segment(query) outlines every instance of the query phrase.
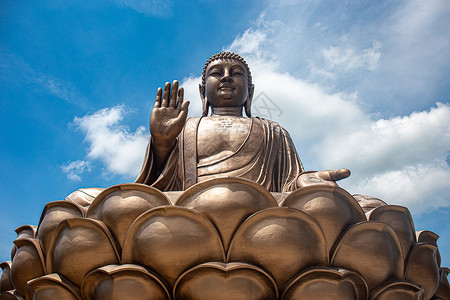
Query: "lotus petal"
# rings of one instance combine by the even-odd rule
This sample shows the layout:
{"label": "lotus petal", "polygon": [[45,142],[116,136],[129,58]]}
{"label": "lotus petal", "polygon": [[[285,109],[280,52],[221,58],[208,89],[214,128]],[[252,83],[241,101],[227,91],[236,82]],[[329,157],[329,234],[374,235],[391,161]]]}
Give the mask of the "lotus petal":
{"label": "lotus petal", "polygon": [[[33,225],[23,225],[19,227],[18,227],[15,231],[17,235],[16,240],[22,239],[25,238],[29,238],[34,239],[36,236],[36,229],[37,227]],[[16,245],[13,245],[11,252],[11,260],[13,260],[15,254],[17,250],[17,249]]]}
{"label": "lotus petal", "polygon": [[331,261],[332,266],[353,270],[362,275],[368,285],[369,291],[389,279],[390,277],[403,278],[404,264],[404,258],[402,252],[400,243],[396,234],[390,226],[383,223],[375,222],[362,222],[350,227],[337,246]]}
{"label": "lotus petal", "polygon": [[387,224],[393,228],[397,235],[399,239],[400,243],[402,247],[402,251],[405,258],[408,254],[412,245],[416,242],[416,238],[413,220],[411,215],[409,211],[406,207],[394,205],[384,205],[376,208],[370,212],[369,221],[374,221],[381,222]]}
{"label": "lotus petal", "polygon": [[27,281],[44,275],[45,273],[44,260],[38,239],[22,238],[13,242],[17,247],[17,251],[12,262],[10,271],[11,281],[16,290],[23,296],[25,293],[25,286]]}
{"label": "lotus petal", "polygon": [[0,278],[0,293],[11,290],[15,289],[14,288],[11,282],[10,270],[11,268],[11,261],[1,262],[0,266],[2,269],[2,274]]}
{"label": "lotus petal", "polygon": [[281,299],[304,300],[314,299],[329,300],[363,300],[368,299],[368,290],[367,285],[362,277],[358,274],[348,270],[323,267],[313,267],[303,272],[292,281],[290,283],[283,294]]}
{"label": "lotus petal", "polygon": [[86,208],[90,206],[93,200],[104,190],[106,189],[102,188],[83,188],[77,190],[70,194],[65,198],[65,201],[69,201]]}
{"label": "lotus petal", "polygon": [[338,187],[322,185],[317,185],[313,186],[309,186],[296,190],[286,197],[281,205],[298,209],[306,213],[315,219],[319,224],[324,233],[327,243],[329,253],[343,231],[350,225],[367,220],[362,209],[351,195],[344,190]]}
{"label": "lotus petal", "polygon": [[[422,243],[428,243],[436,246],[437,247],[437,240],[439,239],[439,235],[431,231],[425,230],[421,231],[416,231],[417,242]],[[439,248],[437,248],[435,254],[435,256],[437,263],[440,268],[441,265],[441,258]]]}
{"label": "lotus petal", "polygon": [[370,300],[424,300],[429,298],[424,298],[423,288],[413,283],[406,281],[393,279],[384,283],[375,289],[370,293]]}
{"label": "lotus petal", "polygon": [[36,235],[36,231],[37,227],[34,225],[22,225],[15,230],[17,234],[17,236],[16,240],[30,238],[34,239]]}
{"label": "lotus petal", "polygon": [[266,208],[278,206],[276,201],[272,195],[264,188],[260,185],[252,181],[240,178],[230,177],[212,179],[199,183],[186,190],[178,200],[176,205],[196,210],[206,216],[216,227],[221,237],[224,244],[225,251],[227,251],[232,237],[236,230],[247,217],[256,212]]}
{"label": "lotus petal", "polygon": [[416,232],[417,241],[420,243],[427,243],[432,244],[437,246],[437,241],[439,238],[439,236],[435,233],[431,231],[425,230],[421,230],[423,231],[416,231],[415,234]]}
{"label": "lotus petal", "polygon": [[58,273],[62,275],[79,287],[83,279],[88,272],[96,268],[106,265],[119,263],[118,251],[112,236],[107,227],[101,222],[93,219],[77,218],[73,218],[61,222],[56,229],[50,241],[48,253],[46,260],[47,271],[50,273]]}
{"label": "lotus petal", "polygon": [[145,300],[170,299],[169,293],[167,289],[159,278],[141,266],[127,264],[125,265],[110,265],[94,270],[87,275],[82,284],[82,295],[84,300],[129,300],[140,299]]}
{"label": "lotus petal", "polygon": [[44,255],[47,253],[49,244],[54,231],[61,221],[72,218],[78,217],[82,217],[83,213],[77,205],[73,203],[65,201],[54,201],[46,204],[41,216],[38,227],[37,232],[37,237],[39,238]]}
{"label": "lotus petal", "polygon": [[200,300],[205,299],[226,300],[231,299],[235,300],[258,299],[268,299],[266,300],[278,299],[278,291],[275,281],[264,271],[258,267],[242,263],[229,263],[229,264],[214,262],[210,262],[197,266],[185,272],[176,282],[174,288],[174,299],[187,299]]}
{"label": "lotus petal", "polygon": [[170,204],[166,196],[158,190],[149,186],[141,184],[120,184],[109,188],[103,191],[91,204],[87,213],[87,217],[99,220],[106,224],[116,238],[120,245],[122,245],[127,231],[133,221],[140,215],[150,209],[159,206]]}
{"label": "lotus petal", "polygon": [[3,292],[0,296],[0,300],[25,300],[25,298],[15,290],[11,290],[9,291]]}
{"label": "lotus petal", "polygon": [[450,269],[445,267],[441,267],[440,270],[440,280],[438,288],[435,294],[435,297],[442,299],[450,299],[450,287],[448,279],[448,274],[450,273]]}
{"label": "lotus petal", "polygon": [[322,231],[317,223],[307,214],[295,209],[283,207],[281,208],[270,208],[254,214],[243,223],[236,233],[231,243],[228,255],[228,262],[243,262],[259,266],[268,271],[275,280],[279,288],[283,289],[285,284],[295,275],[305,268],[314,265],[328,265],[328,258],[326,242]]}
{"label": "lotus petal", "polygon": [[137,218],[128,231],[124,243],[122,255],[122,263],[129,263],[143,265],[156,272],[172,286],[177,278],[186,270],[201,263],[212,261],[224,261],[225,256],[221,240],[215,228],[208,219],[199,213],[185,208],[169,206],[164,206],[149,210]]}
{"label": "lotus petal", "polygon": [[360,205],[364,212],[367,212],[375,208],[386,205],[388,204],[382,200],[381,199],[365,195],[358,194],[354,194],[353,196],[357,201],[359,205]]}
{"label": "lotus petal", "polygon": [[62,276],[58,274],[50,274],[32,280],[27,283],[26,296],[27,299],[40,300],[56,299],[61,300],[81,300],[79,289],[66,279]]}
{"label": "lotus petal", "polygon": [[420,285],[424,288],[424,294],[426,300],[432,297],[436,291],[439,283],[439,267],[435,258],[435,252],[438,246],[426,243],[417,243],[412,249],[407,261],[405,273],[405,279]]}

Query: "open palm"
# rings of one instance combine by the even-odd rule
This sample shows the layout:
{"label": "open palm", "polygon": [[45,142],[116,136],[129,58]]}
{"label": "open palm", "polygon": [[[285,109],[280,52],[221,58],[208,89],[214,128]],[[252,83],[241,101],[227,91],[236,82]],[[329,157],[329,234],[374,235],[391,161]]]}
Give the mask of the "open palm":
{"label": "open palm", "polygon": [[150,119],[150,130],[152,137],[157,144],[170,146],[174,144],[177,137],[180,133],[186,121],[189,103],[189,101],[183,101],[184,95],[184,90],[182,87],[178,90],[178,81],[174,81],[172,85],[168,82],[164,85],[164,91],[160,88],[158,88],[154,107],[153,107]]}

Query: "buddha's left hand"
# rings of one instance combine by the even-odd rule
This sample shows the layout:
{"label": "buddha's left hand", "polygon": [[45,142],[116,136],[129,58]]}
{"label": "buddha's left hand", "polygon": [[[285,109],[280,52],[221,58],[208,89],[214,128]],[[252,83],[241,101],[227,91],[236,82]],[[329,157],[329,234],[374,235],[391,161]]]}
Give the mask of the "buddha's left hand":
{"label": "buddha's left hand", "polygon": [[344,179],[350,176],[350,170],[342,168],[344,169],[333,170],[311,171],[303,172],[297,179],[297,188],[299,188],[307,186],[320,184],[321,185],[327,185],[336,186],[338,185],[334,182],[339,180]]}

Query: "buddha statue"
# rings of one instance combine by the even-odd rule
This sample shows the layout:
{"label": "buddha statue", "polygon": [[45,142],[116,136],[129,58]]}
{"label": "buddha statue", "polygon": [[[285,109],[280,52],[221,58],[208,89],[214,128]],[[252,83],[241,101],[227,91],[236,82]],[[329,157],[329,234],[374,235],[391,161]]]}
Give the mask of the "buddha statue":
{"label": "buddha statue", "polygon": [[204,116],[187,119],[189,101],[183,101],[183,90],[176,81],[158,89],[150,120],[151,135],[143,167],[135,183],[125,183],[105,188],[90,188],[77,190],[61,201],[52,201],[45,204],[38,226],[24,225],[16,229],[17,235],[11,253],[11,261],[1,262],[0,299],[62,299],[66,300],[121,299],[326,299],[382,300],[387,299],[450,299],[449,269],[442,266],[437,243],[438,235],[428,230],[416,232],[411,215],[406,207],[387,204],[376,198],[350,194],[334,182],[350,175],[347,169],[305,172],[288,132],[275,122],[251,116],[251,103],[254,90],[250,71],[245,61],[237,53],[223,52],[212,56],[205,64],[200,89]]}
{"label": "buddha statue", "polygon": [[[148,145],[144,163],[136,182],[150,185],[164,191],[184,190],[196,183],[218,177],[241,177],[257,182],[271,192],[283,192],[292,191],[307,185],[316,184],[336,185],[335,181],[348,177],[351,173],[347,169],[305,172],[301,161],[288,132],[276,122],[258,117],[251,117],[251,106],[254,89],[250,70],[245,60],[237,54],[230,52],[220,52],[209,58],[203,68],[202,79],[199,89],[203,105],[203,113],[201,117],[187,118],[189,101],[184,101],[184,91],[177,81],[165,84],[164,89],[158,88],[154,105],[150,119],[150,127],[151,137]],[[211,116],[207,115],[211,107]],[[245,110],[246,117],[242,116]]]}

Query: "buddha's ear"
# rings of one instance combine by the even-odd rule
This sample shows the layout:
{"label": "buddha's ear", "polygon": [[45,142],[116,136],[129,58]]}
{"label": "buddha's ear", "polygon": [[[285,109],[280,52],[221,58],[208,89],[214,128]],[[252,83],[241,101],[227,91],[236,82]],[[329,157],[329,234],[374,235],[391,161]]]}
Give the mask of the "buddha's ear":
{"label": "buddha's ear", "polygon": [[202,116],[205,117],[208,115],[208,111],[209,107],[207,100],[205,96],[205,86],[201,84],[199,84],[199,90],[202,101]]}
{"label": "buddha's ear", "polygon": [[254,86],[253,84],[249,90],[249,91],[247,99],[245,103],[245,112],[247,116],[247,117],[251,117],[251,107],[253,96],[254,90]]}

